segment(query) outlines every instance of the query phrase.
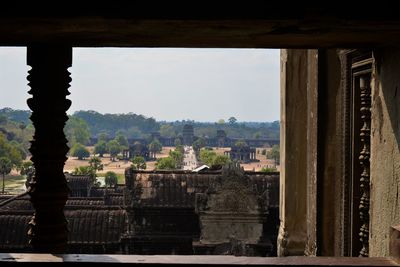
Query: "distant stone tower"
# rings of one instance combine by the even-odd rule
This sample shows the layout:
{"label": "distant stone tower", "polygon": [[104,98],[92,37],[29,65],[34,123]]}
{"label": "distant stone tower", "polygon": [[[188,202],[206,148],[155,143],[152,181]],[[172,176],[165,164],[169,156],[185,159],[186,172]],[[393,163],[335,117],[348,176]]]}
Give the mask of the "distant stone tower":
{"label": "distant stone tower", "polygon": [[217,130],[217,141],[218,147],[225,147],[226,145],[226,138],[227,136],[225,131],[223,130]]}
{"label": "distant stone tower", "polygon": [[186,145],[191,146],[193,144],[194,134],[193,126],[191,125],[185,124],[183,128],[183,145]]}

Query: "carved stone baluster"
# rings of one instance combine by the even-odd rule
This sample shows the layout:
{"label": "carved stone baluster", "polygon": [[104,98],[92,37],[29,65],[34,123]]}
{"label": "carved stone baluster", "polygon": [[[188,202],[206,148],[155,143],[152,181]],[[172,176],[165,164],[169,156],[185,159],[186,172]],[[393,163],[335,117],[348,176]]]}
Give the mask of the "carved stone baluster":
{"label": "carved stone baluster", "polygon": [[28,46],[27,51],[27,64],[32,67],[27,78],[31,88],[29,92],[32,96],[27,102],[29,107],[32,111],[31,119],[35,128],[35,132],[30,150],[36,171],[33,180],[30,184],[29,192],[35,212],[29,224],[29,233],[30,243],[37,252],[61,253],[65,251],[67,240],[67,222],[64,215],[63,210],[68,197],[68,189],[63,170],[69,148],[63,130],[68,117],[66,113],[72,102],[66,98],[71,80],[68,70],[72,63],[72,47],[56,46]]}
{"label": "carved stone baluster", "polygon": [[359,255],[361,257],[368,257],[369,253],[369,218],[370,184],[370,137],[371,113],[370,109],[371,105],[371,97],[370,82],[368,78],[360,77],[360,92],[361,100],[360,107],[362,127],[360,131],[360,140],[362,149],[360,153],[359,160],[361,168],[361,175],[360,180],[361,196],[359,208],[361,224],[359,236],[362,244],[362,248]]}

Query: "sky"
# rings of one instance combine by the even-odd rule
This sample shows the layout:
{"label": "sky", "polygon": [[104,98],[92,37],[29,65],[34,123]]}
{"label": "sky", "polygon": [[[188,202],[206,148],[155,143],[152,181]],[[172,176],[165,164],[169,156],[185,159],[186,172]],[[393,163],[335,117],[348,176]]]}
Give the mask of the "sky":
{"label": "sky", "polygon": [[[78,110],[93,110],[103,113],[126,113],[131,112],[160,120],[173,121],[177,120],[216,121],[234,116],[239,121],[272,121],[279,120],[280,102],[280,73],[279,50],[265,49],[200,49],[178,48],[73,48],[73,63],[70,69],[72,80],[68,98],[72,100],[72,106],[68,111],[69,115]],[[0,108],[9,107],[16,109],[28,109],[26,101],[29,97],[26,76],[30,67],[26,65],[26,48],[2,47],[0,51]]]}

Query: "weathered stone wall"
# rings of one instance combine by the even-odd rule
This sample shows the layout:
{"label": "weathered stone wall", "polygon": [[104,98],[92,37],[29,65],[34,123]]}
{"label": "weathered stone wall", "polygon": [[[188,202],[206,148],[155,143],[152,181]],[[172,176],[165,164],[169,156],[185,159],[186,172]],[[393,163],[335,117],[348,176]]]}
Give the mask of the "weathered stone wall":
{"label": "weathered stone wall", "polygon": [[[128,206],[157,207],[179,207],[194,208],[195,202],[195,193],[204,193],[215,181],[221,175],[221,171],[213,171],[198,173],[194,173],[190,171],[177,170],[169,171],[140,171],[127,168],[125,172],[126,190],[130,192],[125,192],[125,204]],[[244,172],[249,178],[255,190],[261,195],[268,188],[268,206],[272,208],[278,208],[279,204],[279,173],[275,172],[271,173],[255,172]]]}
{"label": "weathered stone wall", "polygon": [[198,173],[180,170],[168,171],[140,171],[127,168],[125,174],[126,180],[125,203],[129,218],[129,232],[124,241],[125,247],[130,253],[143,254],[170,254],[174,253],[189,254],[225,254],[255,256],[276,256],[276,242],[278,226],[279,173],[246,172],[242,170],[231,169]]}
{"label": "weathered stone wall", "polygon": [[389,252],[389,233],[390,225],[400,224],[400,206],[399,202],[400,180],[400,153],[399,149],[400,133],[400,93],[399,89],[400,85],[400,49],[385,49],[378,51],[374,51],[375,65],[373,70],[372,91],[372,98],[371,149],[371,185],[370,230],[370,256],[388,256]]}

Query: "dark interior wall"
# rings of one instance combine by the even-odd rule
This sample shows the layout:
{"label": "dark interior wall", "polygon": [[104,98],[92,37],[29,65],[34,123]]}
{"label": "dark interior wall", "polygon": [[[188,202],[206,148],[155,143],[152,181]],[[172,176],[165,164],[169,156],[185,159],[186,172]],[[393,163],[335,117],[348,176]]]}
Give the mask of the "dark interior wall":
{"label": "dark interior wall", "polygon": [[319,80],[318,99],[318,150],[317,167],[318,179],[317,184],[318,189],[317,198],[318,213],[317,217],[318,239],[318,249],[317,254],[323,256],[341,256],[341,244],[342,240],[341,231],[341,220],[342,178],[340,166],[341,150],[341,126],[340,109],[341,103],[340,80],[341,76],[340,62],[336,50],[332,49],[325,50],[321,49],[318,54],[319,67],[318,82]]}
{"label": "dark interior wall", "polygon": [[0,45],[19,45],[24,46],[36,43],[61,44],[65,45],[95,47],[103,46],[146,47],[212,47],[283,48],[354,47],[393,45],[400,44],[400,20],[395,8],[389,5],[374,5],[374,12],[366,5],[320,7],[303,5],[272,4],[267,1],[249,0],[245,2],[227,2],[217,5],[209,0],[191,5],[178,1],[130,1],[126,3],[102,5],[98,3],[89,9],[79,8],[70,4],[58,8],[20,5],[16,8],[3,8],[0,12]]}

